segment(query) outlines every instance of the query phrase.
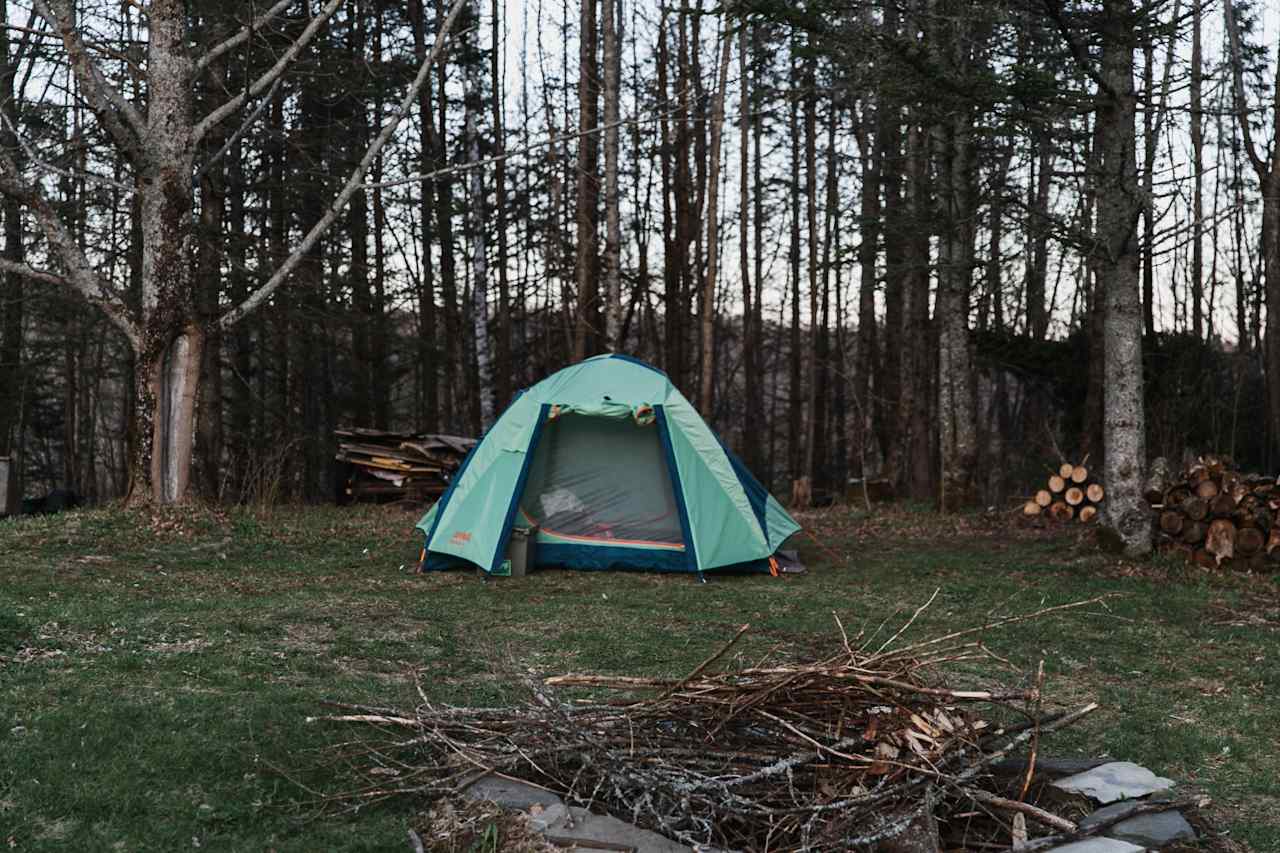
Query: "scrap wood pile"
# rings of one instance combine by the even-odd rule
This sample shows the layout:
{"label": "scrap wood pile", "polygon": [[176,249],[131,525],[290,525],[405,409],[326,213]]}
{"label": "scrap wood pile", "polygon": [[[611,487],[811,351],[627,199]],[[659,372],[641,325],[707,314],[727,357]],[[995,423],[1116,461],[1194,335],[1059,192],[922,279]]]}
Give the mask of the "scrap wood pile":
{"label": "scrap wood pile", "polygon": [[476,439],[440,434],[384,431],[361,428],[344,428],[334,431],[339,441],[336,459],[350,464],[350,472],[345,484],[346,496],[354,500],[369,497],[415,498],[422,499],[440,496],[447,487],[450,479],[475,443]]}
{"label": "scrap wood pile", "polygon": [[[846,636],[831,657],[797,662],[770,662],[717,672],[712,667],[746,631],[748,626],[683,679],[568,674],[529,684],[531,697],[518,707],[459,708],[427,701],[410,711],[329,702],[341,712],[307,720],[375,726],[383,740],[352,741],[343,735],[332,750],[361,772],[364,786],[330,797],[329,804],[353,809],[401,794],[435,800],[455,795],[484,773],[497,773],[553,790],[570,802],[614,815],[686,844],[730,850],[893,849],[894,840],[926,831],[948,845],[981,835],[980,847],[1008,849],[1015,839],[1040,850],[1087,833],[1065,818],[1024,800],[1031,780],[1017,779],[1010,789],[993,788],[989,768],[1001,759],[1030,745],[1033,758],[1040,737],[1074,722],[1098,707],[1092,703],[1072,711],[1047,711],[1042,698],[1043,669],[1018,689],[954,689],[941,683],[938,667],[963,662],[995,665],[999,660],[982,646],[983,633],[1001,625],[1100,601],[1094,599],[991,622],[986,626],[888,650],[915,617],[889,639]],[[558,690],[591,689],[594,698],[567,698]]]}
{"label": "scrap wood pile", "polygon": [[1156,514],[1158,543],[1166,549],[1180,552],[1200,566],[1211,568],[1268,571],[1280,560],[1280,525],[1276,522],[1280,507],[1280,486],[1276,478],[1243,474],[1233,469],[1230,460],[1216,456],[1204,456],[1187,465],[1176,478],[1169,477],[1164,459],[1156,459],[1144,496]]}
{"label": "scrap wood pile", "polygon": [[1074,520],[1088,524],[1096,519],[1105,496],[1105,490],[1102,484],[1091,478],[1091,471],[1087,466],[1088,458],[1087,454],[1079,465],[1064,461],[1058,469],[1047,478],[1046,487],[1038,490],[1023,506],[1023,516],[1036,517],[1046,515],[1051,519],[1064,522]]}

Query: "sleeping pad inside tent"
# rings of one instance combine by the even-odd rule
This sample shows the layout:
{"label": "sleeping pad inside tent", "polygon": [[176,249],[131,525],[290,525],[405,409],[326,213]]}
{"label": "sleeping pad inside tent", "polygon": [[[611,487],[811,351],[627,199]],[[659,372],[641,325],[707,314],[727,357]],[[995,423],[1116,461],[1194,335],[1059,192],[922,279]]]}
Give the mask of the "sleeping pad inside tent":
{"label": "sleeping pad inside tent", "polygon": [[601,355],[563,369],[522,393],[494,424],[464,462],[445,493],[416,526],[425,534],[423,570],[472,564],[492,574],[503,564],[514,528],[534,535],[534,565],[590,569],[628,568],[680,572],[702,572],[732,568],[768,569],[771,556],[800,527],[718,438],[661,371],[626,355]]}

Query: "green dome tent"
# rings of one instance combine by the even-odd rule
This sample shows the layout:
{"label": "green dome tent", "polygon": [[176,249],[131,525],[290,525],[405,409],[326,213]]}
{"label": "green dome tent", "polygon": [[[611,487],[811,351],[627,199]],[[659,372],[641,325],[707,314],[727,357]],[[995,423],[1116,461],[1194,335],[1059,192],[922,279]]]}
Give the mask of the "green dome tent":
{"label": "green dome tent", "polygon": [[662,371],[631,357],[614,354],[593,357],[555,373],[519,395],[468,455],[445,493],[416,526],[425,536],[422,565],[424,571],[472,563],[490,574],[501,566],[514,527],[536,529],[535,565],[590,569],[629,568],[698,573],[729,568],[768,568],[773,554],[800,527],[724,445]]}

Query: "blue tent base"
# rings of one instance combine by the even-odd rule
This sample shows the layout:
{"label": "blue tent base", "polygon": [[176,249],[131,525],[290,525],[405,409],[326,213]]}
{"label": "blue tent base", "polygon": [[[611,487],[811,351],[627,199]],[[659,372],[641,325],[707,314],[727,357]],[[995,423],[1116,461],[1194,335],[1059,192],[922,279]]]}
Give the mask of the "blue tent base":
{"label": "blue tent base", "polygon": [[[538,544],[534,569],[560,568],[584,571],[610,571],[619,570],[654,571],[662,573],[703,574],[689,569],[684,551],[665,549],[647,549],[565,544]],[[420,568],[422,572],[481,568],[474,563],[450,554],[428,551]],[[705,573],[724,574],[747,574],[768,573],[770,569],[768,559],[762,559],[711,569]]]}

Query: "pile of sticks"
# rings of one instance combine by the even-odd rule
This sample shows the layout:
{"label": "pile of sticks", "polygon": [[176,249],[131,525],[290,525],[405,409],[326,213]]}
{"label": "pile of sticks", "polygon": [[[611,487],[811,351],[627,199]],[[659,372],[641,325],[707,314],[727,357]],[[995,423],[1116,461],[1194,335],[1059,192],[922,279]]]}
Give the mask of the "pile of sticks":
{"label": "pile of sticks", "polygon": [[1079,465],[1063,461],[1056,473],[1052,473],[1047,480],[1047,488],[1041,489],[1023,505],[1023,516],[1032,517],[1046,514],[1052,519],[1064,522],[1074,520],[1083,523],[1090,523],[1096,519],[1105,496],[1105,490],[1101,483],[1091,480],[1091,472],[1086,466],[1088,459],[1087,455]]}
{"label": "pile of sticks", "polygon": [[1280,561],[1280,525],[1276,522],[1280,508],[1280,487],[1276,478],[1243,474],[1232,469],[1230,460],[1216,456],[1203,456],[1191,463],[1175,478],[1168,478],[1161,460],[1154,462],[1145,497],[1156,515],[1158,544],[1169,550],[1181,552],[1190,560],[1205,568],[1269,571]]}
{"label": "pile of sticks", "polygon": [[334,431],[338,441],[337,460],[348,463],[348,471],[344,485],[345,495],[348,500],[406,498],[423,500],[437,497],[444,492],[465,456],[476,443],[476,439],[447,435],[373,430],[364,428],[345,428]]}
{"label": "pile of sticks", "polygon": [[[954,689],[941,684],[936,668],[964,661],[1000,665],[982,644],[984,633],[1000,625],[1098,601],[1094,599],[1009,618],[923,642],[890,648],[926,606],[884,643],[878,635],[849,637],[842,628],[838,651],[826,658],[796,662],[766,662],[716,673],[713,666],[748,629],[748,625],[683,679],[572,674],[528,682],[530,700],[518,707],[462,708],[433,704],[419,688],[423,703],[411,711],[330,702],[342,712],[307,720],[373,725],[383,733],[380,742],[342,740],[335,748],[347,763],[364,768],[365,785],[331,799],[351,810],[397,795],[433,798],[452,796],[485,772],[509,776],[556,791],[571,802],[606,811],[686,844],[747,851],[859,849],[924,831],[937,835],[938,818],[963,813],[968,819],[955,822],[973,832],[973,813],[1001,815],[990,824],[999,834],[1016,812],[1038,835],[1079,832],[1076,825],[1035,805],[982,788],[992,764],[1096,709],[1093,703],[1072,711],[1046,712],[1042,704],[1043,668],[1021,688]],[[558,689],[592,690],[594,698],[563,699]],[[996,720],[1007,716],[1019,721],[1002,727]]]}

